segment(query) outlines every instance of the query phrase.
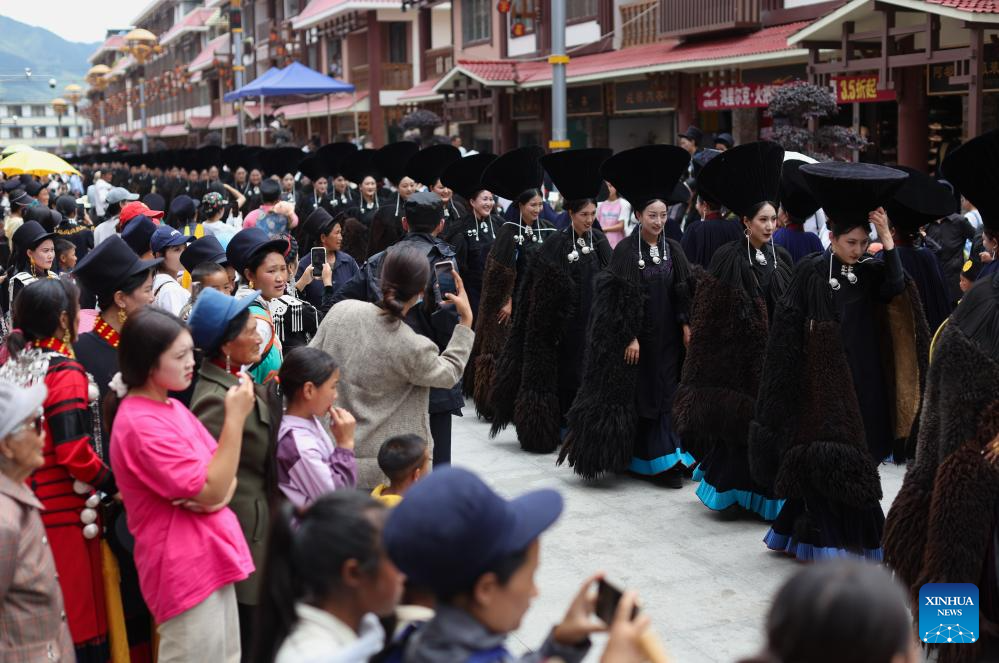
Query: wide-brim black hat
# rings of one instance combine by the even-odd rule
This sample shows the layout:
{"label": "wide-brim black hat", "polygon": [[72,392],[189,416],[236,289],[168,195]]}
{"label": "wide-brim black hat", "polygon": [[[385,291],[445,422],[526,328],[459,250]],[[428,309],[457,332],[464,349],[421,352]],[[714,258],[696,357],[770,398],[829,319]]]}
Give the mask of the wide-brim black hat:
{"label": "wide-brim black hat", "polygon": [[328,173],[324,166],[323,162],[315,155],[311,155],[302,160],[298,165],[299,172],[313,182],[319,179],[328,177]]}
{"label": "wide-brim black hat", "polygon": [[306,156],[298,147],[275,147],[267,149],[260,153],[259,158],[262,168],[268,176],[275,175],[282,177],[289,173],[293,175],[298,171],[300,164]]}
{"label": "wide-brim black hat", "polygon": [[32,220],[28,220],[21,224],[12,235],[12,240],[15,251],[19,253],[28,250],[33,250],[40,244],[47,239],[55,239],[57,235],[54,233],[46,230],[38,221]]}
{"label": "wide-brim black hat", "polygon": [[332,225],[336,218],[321,206],[314,209],[307,217],[304,222],[303,230],[315,238],[324,233],[328,227]]}
{"label": "wide-brim black hat", "polygon": [[895,193],[893,198],[885,203],[885,208],[892,224],[902,229],[913,231],[950,214],[955,211],[955,201],[950,189],[935,179],[915,169],[902,166],[895,166],[896,169],[906,172],[909,176]]}
{"label": "wide-brim black hat", "polygon": [[972,139],[948,154],[942,165],[943,176],[956,187],[958,191],[976,207],[982,216],[984,225],[992,231],[999,231],[999,130],[994,130]]}
{"label": "wide-brim black hat", "polygon": [[380,173],[390,181],[393,185],[397,185],[406,174],[406,164],[419,150],[419,145],[411,141],[400,141],[395,143],[390,143],[375,151],[374,162]]}
{"label": "wide-brim black hat", "polygon": [[190,243],[180,256],[180,261],[187,272],[192,273],[197,266],[209,262],[224,265],[228,264],[228,259],[225,250],[217,238],[212,235],[206,235]]}
{"label": "wide-brim black hat", "polygon": [[478,153],[463,158],[449,165],[440,176],[442,184],[467,200],[474,198],[478,193],[487,188],[482,185],[482,175],[486,168],[498,157],[494,154],[488,153]]}
{"label": "wide-brim black hat", "polygon": [[806,165],[807,162],[797,159],[789,159],[784,161],[779,192],[779,203],[790,216],[797,220],[802,221],[814,215],[821,206],[811,192],[804,177],[800,171],[801,166]]}
{"label": "wide-brim black hat", "polygon": [[74,276],[88,289],[100,295],[106,295],[115,292],[131,277],[150,270],[163,262],[163,258],[143,260],[131,249],[119,235],[112,235],[89,251],[85,257],[79,261],[73,271]]}
{"label": "wide-brim black hat", "polygon": [[222,152],[220,146],[208,145],[197,149],[195,153],[195,159],[199,170],[206,170],[214,166],[221,167],[222,161]]}
{"label": "wide-brim black hat", "polygon": [[601,176],[616,188],[620,196],[627,200],[636,212],[645,208],[650,201],[657,200],[668,202],[671,198],[675,186],[686,172],[690,161],[690,154],[680,147],[671,145],[646,145],[622,151],[608,158],[600,168]]}
{"label": "wide-brim black hat", "polygon": [[241,153],[247,147],[242,144],[234,144],[226,147],[222,149],[222,161],[231,171],[235,171],[239,166],[241,162]]}
{"label": "wide-brim black hat", "polygon": [[462,157],[460,149],[448,144],[441,144],[427,147],[414,154],[406,164],[405,173],[415,181],[432,189],[441,178],[442,173],[453,163],[459,161]]}
{"label": "wide-brim black hat", "polygon": [[691,172],[693,177],[697,178],[702,170],[709,162],[722,153],[722,151],[712,148],[709,148],[698,151],[691,159]]}
{"label": "wide-brim black hat", "polygon": [[840,162],[824,162],[813,164],[805,164],[799,168],[814,196],[828,217],[830,226],[834,233],[840,233],[861,225],[867,226],[869,213],[886,204],[908,177],[907,173],[893,168],[872,164]]}
{"label": "wide-brim black hat", "polygon": [[347,156],[342,165],[343,174],[350,181],[360,185],[363,180],[368,176],[372,176],[377,182],[381,179],[379,169],[375,162],[374,158],[376,151],[372,149],[365,148]]}
{"label": "wide-brim black hat", "polygon": [[704,166],[697,178],[700,191],[707,191],[712,198],[740,216],[750,216],[755,206],[764,201],[775,202],[778,196],[784,152],[780,145],[767,141],[758,141],[737,146],[718,155]]}
{"label": "wide-brim black hat", "polygon": [[255,255],[265,252],[277,252],[284,255],[289,247],[288,241],[284,239],[272,239],[263,229],[252,227],[238,231],[231,239],[226,249],[226,255],[231,265],[241,274]]}
{"label": "wide-brim black hat", "polygon": [[515,149],[500,156],[491,162],[482,173],[481,182],[484,188],[509,200],[515,200],[521,194],[530,189],[540,189],[545,178],[539,159],[545,152],[540,146],[529,146]]}
{"label": "wide-brim black hat", "polygon": [[613,154],[609,148],[587,148],[552,153],[542,156],[540,160],[542,168],[547,172],[556,188],[566,201],[594,198],[598,195],[603,182],[599,167]]}
{"label": "wide-brim black hat", "polygon": [[336,177],[344,174],[342,169],[347,158],[358,151],[357,146],[352,143],[346,142],[339,142],[325,145],[319,148],[315,153],[315,155],[323,165],[325,172],[328,176]]}

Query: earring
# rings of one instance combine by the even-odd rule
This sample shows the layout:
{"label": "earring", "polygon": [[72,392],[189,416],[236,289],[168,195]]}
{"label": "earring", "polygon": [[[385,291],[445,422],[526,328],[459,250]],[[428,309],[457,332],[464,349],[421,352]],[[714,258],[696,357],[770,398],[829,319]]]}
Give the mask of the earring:
{"label": "earring", "polygon": [[225,367],[227,372],[231,372],[231,359],[229,354],[226,354],[226,363]]}
{"label": "earring", "polygon": [[248,285],[249,289],[254,290],[255,290],[255,284],[253,280],[249,280],[248,283]]}
{"label": "earring", "polygon": [[63,342],[67,347],[71,345],[72,338],[70,330],[66,328],[63,338]]}
{"label": "earring", "polygon": [[127,314],[124,309],[119,308],[117,314],[119,324],[122,325],[126,322],[127,318]]}

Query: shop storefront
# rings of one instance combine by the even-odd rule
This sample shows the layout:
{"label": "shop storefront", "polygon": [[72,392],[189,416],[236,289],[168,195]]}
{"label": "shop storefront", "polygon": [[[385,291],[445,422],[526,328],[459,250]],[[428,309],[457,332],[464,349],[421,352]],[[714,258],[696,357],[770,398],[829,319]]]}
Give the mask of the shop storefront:
{"label": "shop storefront", "polygon": [[611,114],[607,121],[607,146],[616,152],[641,145],[661,143],[672,144],[676,141],[675,127],[676,87],[668,84],[674,77],[670,76],[653,76],[642,79],[617,82],[610,85],[611,97]]}

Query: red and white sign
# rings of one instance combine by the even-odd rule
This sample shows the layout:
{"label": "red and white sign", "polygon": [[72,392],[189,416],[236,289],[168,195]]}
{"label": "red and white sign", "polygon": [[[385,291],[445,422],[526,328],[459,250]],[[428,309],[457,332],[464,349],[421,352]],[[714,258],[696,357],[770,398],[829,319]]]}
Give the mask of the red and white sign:
{"label": "red and white sign", "polygon": [[698,89],[698,110],[703,111],[766,107],[770,101],[774,91],[783,85],[779,83],[765,84],[750,83],[734,85],[713,87],[706,87]]}
{"label": "red and white sign", "polygon": [[895,91],[887,89],[878,89],[879,76],[874,75],[839,77],[831,77],[831,83],[838,104],[893,101],[897,98]]}

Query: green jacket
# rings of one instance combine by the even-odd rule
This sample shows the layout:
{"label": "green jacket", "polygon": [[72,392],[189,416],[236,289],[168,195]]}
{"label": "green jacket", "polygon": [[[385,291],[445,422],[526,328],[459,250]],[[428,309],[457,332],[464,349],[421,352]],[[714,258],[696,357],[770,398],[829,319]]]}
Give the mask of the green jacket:
{"label": "green jacket", "polygon": [[[270,510],[274,481],[275,446],[276,422],[271,422],[272,411],[267,402],[267,387],[255,384],[256,402],[253,410],[246,419],[237,477],[238,484],[229,507],[236,514],[248,544],[256,570],[245,580],[236,584],[237,601],[242,604],[257,605],[270,523]],[[218,440],[224,422],[225,410],[224,401],[228,389],[237,384],[237,378],[220,367],[206,360],[201,366],[190,409],[211,434]]]}

